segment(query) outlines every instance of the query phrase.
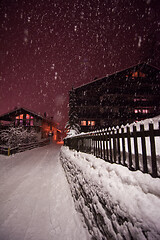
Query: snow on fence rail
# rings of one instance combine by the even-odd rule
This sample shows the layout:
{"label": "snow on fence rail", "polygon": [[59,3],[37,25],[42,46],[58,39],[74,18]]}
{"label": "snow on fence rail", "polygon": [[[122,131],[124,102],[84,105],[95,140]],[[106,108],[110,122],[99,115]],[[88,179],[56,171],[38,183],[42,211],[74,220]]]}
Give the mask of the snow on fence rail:
{"label": "snow on fence rail", "polygon": [[38,147],[44,146],[50,143],[50,139],[46,139],[44,140],[39,142],[35,142],[27,144],[21,144],[16,147],[8,148],[10,147],[4,146],[0,146],[0,154],[9,155],[19,152],[23,152],[23,151],[31,149]]}
{"label": "snow on fence rail", "polygon": [[64,139],[64,145],[69,147],[70,149],[74,149],[80,151],[92,154],[97,157],[99,157],[110,163],[117,163],[123,165],[127,167],[132,171],[139,170],[145,173],[149,173],[154,177],[160,177],[160,122],[158,122],[158,126],[155,130],[153,123],[149,123],[147,130],[145,125],[141,123],[138,127],[135,125],[123,127],[119,128],[119,127],[115,128],[96,131],[77,135],[73,137],[68,137]]}

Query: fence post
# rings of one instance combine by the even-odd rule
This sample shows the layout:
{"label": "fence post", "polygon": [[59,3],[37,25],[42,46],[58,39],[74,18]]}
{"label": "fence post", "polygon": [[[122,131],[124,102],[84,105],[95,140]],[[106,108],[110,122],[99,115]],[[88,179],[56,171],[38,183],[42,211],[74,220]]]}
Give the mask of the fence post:
{"label": "fence post", "polygon": [[117,128],[117,143],[118,157],[118,163],[121,164],[121,159],[120,146],[120,141],[119,132],[119,128]]}
{"label": "fence post", "polygon": [[8,149],[8,156],[10,156],[10,146]]}
{"label": "fence post", "polygon": [[100,158],[102,159],[103,158],[102,151],[102,140],[103,142],[102,132],[100,132]]}
{"label": "fence post", "polygon": [[97,132],[96,135],[96,139],[95,137],[96,143],[96,155],[95,155],[97,158],[98,154],[98,149],[97,142],[98,144],[97,139]]}
{"label": "fence post", "polygon": [[136,126],[133,126],[133,132],[134,142],[135,156],[135,164],[136,170],[139,170],[139,160],[138,151],[137,136],[137,131]]}
{"label": "fence post", "polygon": [[133,170],[132,163],[132,157],[131,146],[130,133],[130,129],[131,128],[127,127],[127,140],[128,146],[129,160],[129,169],[132,170]]}
{"label": "fence post", "polygon": [[111,130],[109,129],[108,128],[109,132],[109,144],[110,152],[109,150],[110,156],[110,162],[113,163],[112,156],[112,152],[111,139],[112,135],[111,137]]}
{"label": "fence post", "polygon": [[100,157],[100,132],[99,135],[97,133],[98,146],[98,153],[97,157]]}
{"label": "fence post", "polygon": [[108,138],[109,140],[108,132],[106,132],[106,138],[105,136],[106,142],[106,151],[107,157],[107,161],[109,161],[109,157],[108,146]]}
{"label": "fence post", "polygon": [[105,161],[105,133],[103,131],[103,158]]}
{"label": "fence post", "polygon": [[94,157],[96,154],[96,147],[95,134],[94,135],[93,141],[94,153]]}
{"label": "fence post", "polygon": [[141,124],[140,127],[141,132],[141,136],[142,150],[143,164],[143,171],[144,173],[148,173],[147,158],[146,151],[145,136],[144,129],[144,125]]}
{"label": "fence post", "polygon": [[114,161],[116,163],[117,147],[116,149],[116,139],[115,128],[113,128],[113,149]]}
{"label": "fence post", "polygon": [[153,124],[151,123],[149,124],[150,138],[151,152],[152,168],[152,175],[153,177],[157,177],[157,166],[156,155],[155,142],[154,133]]}
{"label": "fence post", "polygon": [[124,132],[124,128],[121,128],[122,139],[122,143],[123,155],[123,165],[126,166],[126,159],[125,146]]}

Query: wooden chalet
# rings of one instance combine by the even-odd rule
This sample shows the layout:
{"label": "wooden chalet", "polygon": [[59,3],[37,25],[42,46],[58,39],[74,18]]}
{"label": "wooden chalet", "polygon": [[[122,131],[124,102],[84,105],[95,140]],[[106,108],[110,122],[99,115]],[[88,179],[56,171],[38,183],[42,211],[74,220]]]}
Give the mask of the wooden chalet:
{"label": "wooden chalet", "polygon": [[[160,70],[146,63],[142,63],[124,70],[102,78],[94,80],[94,81],[81,86],[74,89],[76,96],[77,100],[76,105],[76,109],[81,127],[81,131],[88,131],[94,129],[120,125],[156,116],[156,115],[160,114]],[[70,99],[73,92],[70,90]]]}
{"label": "wooden chalet", "polygon": [[29,110],[25,108],[16,108],[16,109],[0,116],[0,128],[3,129],[8,127],[11,126],[11,125],[16,127],[21,126],[28,129],[28,130],[33,129],[35,129],[41,136],[41,138],[44,138],[52,135],[55,141],[58,140],[60,132],[62,132],[57,128],[57,124],[52,121],[54,120],[50,119],[46,118],[46,117]]}

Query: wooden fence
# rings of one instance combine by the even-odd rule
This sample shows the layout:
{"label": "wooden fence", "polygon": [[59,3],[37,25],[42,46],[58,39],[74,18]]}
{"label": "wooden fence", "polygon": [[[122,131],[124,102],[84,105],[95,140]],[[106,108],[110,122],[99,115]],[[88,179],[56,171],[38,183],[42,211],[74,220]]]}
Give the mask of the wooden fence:
{"label": "wooden fence", "polygon": [[14,154],[18,152],[22,152],[26,150],[32,149],[38,147],[44,146],[49,144],[50,143],[50,139],[46,139],[44,140],[43,140],[39,142],[35,142],[27,144],[21,144],[16,147],[14,147],[10,148],[6,146],[7,147],[4,147],[0,146],[0,154],[6,155],[10,156],[8,155]]}
{"label": "wooden fence", "polygon": [[68,137],[64,139],[64,145],[69,147],[70,149],[74,149],[80,151],[92,154],[97,157],[101,158],[108,162],[120,164],[127,167],[132,171],[139,170],[145,173],[149,173],[154,177],[160,177],[160,156],[157,155],[156,146],[160,149],[160,121],[158,124],[158,129],[154,129],[153,123],[150,123],[146,131],[142,123],[139,130],[136,126],[130,127],[125,127],[108,129],[91,132],[74,136],[75,137]]}

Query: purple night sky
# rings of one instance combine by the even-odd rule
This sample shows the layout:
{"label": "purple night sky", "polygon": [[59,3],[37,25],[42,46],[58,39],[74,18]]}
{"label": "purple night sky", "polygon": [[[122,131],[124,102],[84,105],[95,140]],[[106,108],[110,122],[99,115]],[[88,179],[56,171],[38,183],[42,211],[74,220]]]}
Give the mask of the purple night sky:
{"label": "purple night sky", "polygon": [[68,119],[68,92],[70,89],[91,81],[96,77],[102,77],[129,67],[138,63],[150,56],[152,65],[159,67],[160,63],[160,1],[158,0],[104,0],[77,0],[73,1],[55,0],[2,0],[0,4],[0,22],[1,26],[0,31],[0,115],[17,107],[24,107],[42,114],[46,111],[48,116],[53,116],[55,121],[59,121],[62,128]]}

